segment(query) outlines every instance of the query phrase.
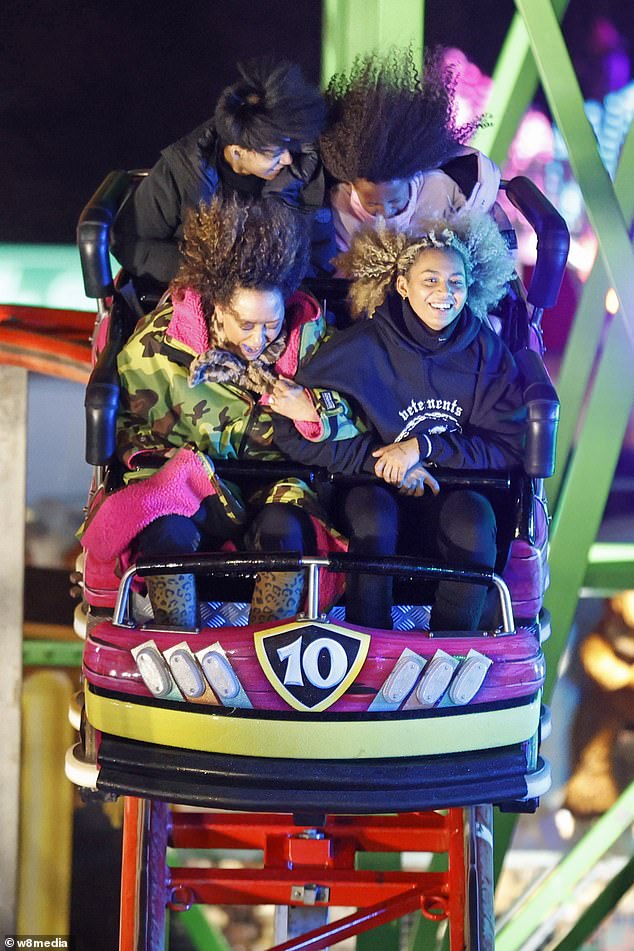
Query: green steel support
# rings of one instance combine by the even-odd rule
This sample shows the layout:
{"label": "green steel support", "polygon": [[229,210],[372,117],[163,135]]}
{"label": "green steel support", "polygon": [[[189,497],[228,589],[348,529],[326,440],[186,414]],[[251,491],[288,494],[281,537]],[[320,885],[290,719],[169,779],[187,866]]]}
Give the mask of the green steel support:
{"label": "green steel support", "polygon": [[583,407],[588,395],[592,370],[596,362],[600,342],[605,326],[605,297],[609,284],[606,270],[601,258],[599,254],[583,287],[557,378],[557,390],[561,404],[559,429],[557,439],[557,458],[555,474],[545,484],[551,512],[555,511],[566,473],[569,458],[582,417]]}
{"label": "green steel support", "polygon": [[323,0],[322,11],[322,83],[325,88],[333,73],[348,69],[357,55],[385,48],[391,45],[406,46],[411,43],[415,49],[423,49],[425,0]]}
{"label": "green steel support", "polygon": [[496,936],[495,951],[520,951],[539,925],[548,919],[562,903],[562,899],[571,893],[593,866],[628,828],[634,820],[634,782],[628,788],[610,810],[602,816],[562,860],[557,867],[542,879],[529,897],[519,909],[514,909],[511,921],[503,927]]}
{"label": "green steel support", "polygon": [[[559,499],[551,544],[551,568],[552,586],[547,598],[553,621],[553,635],[546,645],[548,679],[546,693],[548,697],[555,681],[559,657],[566,643],[586,569],[589,549],[596,536],[618,456],[631,404],[631,373],[628,367],[630,346],[620,312],[612,323],[578,449],[566,482],[566,499]],[[581,93],[551,4],[546,0],[516,0],[516,6],[525,23],[534,56],[550,106],[568,148],[571,164],[582,192],[599,244],[602,262],[625,312],[634,315],[633,258],[625,222],[611,183],[599,156],[595,138],[585,115]],[[495,825],[495,872],[498,877],[516,820],[514,816],[497,814]],[[597,293],[601,293],[598,318],[603,325],[605,288],[597,279],[590,287],[595,305]],[[585,323],[591,321],[592,311],[589,307]]]}
{"label": "green steel support", "polygon": [[623,867],[585,911],[568,934],[556,945],[550,951],[575,951],[585,946],[584,942],[593,934],[601,923],[614,909],[622,897],[634,884],[634,856]]}
{"label": "green steel support", "polygon": [[230,946],[221,932],[209,921],[201,907],[194,904],[190,909],[179,914],[179,920],[184,926],[192,945],[199,951],[231,951]]}
{"label": "green steel support", "polygon": [[[561,403],[561,417],[558,438],[556,474],[547,482],[547,491],[551,510],[554,511],[566,471],[566,464],[573,445],[584,402],[587,395],[591,371],[594,364],[605,322],[605,296],[610,284],[602,256],[598,256],[584,286],[575,316],[558,376],[557,387]],[[622,150],[614,185],[615,194],[625,222],[630,222],[634,217],[634,123],[630,129]]]}
{"label": "green steel support", "polygon": [[611,284],[615,289],[621,305],[625,325],[634,342],[634,258],[628,234],[628,225],[625,221],[615,195],[612,183],[600,157],[594,133],[585,115],[582,95],[556,18],[550,0],[514,0],[525,22],[546,95],[555,120],[568,148],[570,163],[583,196],[589,218],[595,232]]}
{"label": "green steel support", "polygon": [[623,324],[617,316],[610,325],[580,441],[573,458],[559,500],[553,523],[550,560],[550,569],[553,582],[545,600],[552,616],[552,636],[544,647],[547,660],[546,701],[550,698],[557,676],[557,663],[566,643],[576,610],[578,595],[586,576],[589,551],[598,531],[634,399],[634,379],[631,349]]}
{"label": "green steel support", "polygon": [[583,588],[593,592],[597,596],[599,592],[607,596],[617,592],[632,588],[634,584],[634,543],[595,543],[591,548],[586,572],[583,583]]}
{"label": "green steel support", "polygon": [[22,650],[23,666],[28,667],[34,666],[61,667],[81,667],[84,643],[80,641],[50,641],[34,639],[23,641]]}
{"label": "green steel support", "polygon": [[[491,157],[497,164],[502,165],[506,158],[510,145],[522,119],[534,96],[538,85],[538,75],[525,26],[520,15],[516,13],[513,19],[498,58],[493,75],[493,89],[486,109],[492,120],[491,125],[478,131],[471,144]],[[557,17],[561,22],[570,0],[553,0],[553,7]]]}
{"label": "green steel support", "polygon": [[596,536],[618,458],[634,395],[634,382],[631,370],[632,344],[634,337],[634,259],[626,225],[611,182],[599,155],[595,136],[585,115],[582,96],[549,0],[516,0],[516,4],[525,21],[549,104],[568,148],[571,165],[584,198],[588,215],[595,231],[604,265],[622,307],[610,324],[579,444],[560,493],[551,536],[551,571],[553,583],[546,600],[553,619],[553,636],[547,644],[548,674],[546,697],[550,694],[556,675],[556,662],[567,639],[586,569],[589,550]]}
{"label": "green steel support", "polygon": [[[400,945],[400,918],[391,922],[358,935],[356,941],[357,951],[399,951]],[[401,869],[401,856],[397,853],[380,853],[369,852],[357,854],[357,868],[366,870],[385,871],[397,871]]]}

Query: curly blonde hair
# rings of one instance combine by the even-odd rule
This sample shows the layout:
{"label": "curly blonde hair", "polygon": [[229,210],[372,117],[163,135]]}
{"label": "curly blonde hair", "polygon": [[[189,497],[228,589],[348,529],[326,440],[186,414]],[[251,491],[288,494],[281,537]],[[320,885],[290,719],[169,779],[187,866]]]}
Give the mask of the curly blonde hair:
{"label": "curly blonde hair", "polygon": [[216,197],[208,204],[202,204],[190,213],[185,223],[181,266],[170,286],[173,294],[178,298],[189,288],[199,293],[205,313],[211,313],[215,304],[229,305],[234,294],[240,288],[278,288],[285,299],[299,286],[307,268],[309,245],[307,222],[298,212],[273,199],[246,204],[234,197],[224,201]]}
{"label": "curly blonde hair", "polygon": [[387,222],[362,228],[353,236],[349,250],[335,258],[342,275],[352,280],[349,295],[352,316],[372,315],[393,287],[399,275],[406,275],[422,251],[428,248],[451,248],[459,253],[464,262],[468,293],[468,306],[475,316],[483,320],[489,311],[504,295],[507,283],[514,275],[514,263],[508,248],[495,223],[489,215],[470,215],[458,213],[451,219],[419,220],[411,223],[407,230],[395,231]]}

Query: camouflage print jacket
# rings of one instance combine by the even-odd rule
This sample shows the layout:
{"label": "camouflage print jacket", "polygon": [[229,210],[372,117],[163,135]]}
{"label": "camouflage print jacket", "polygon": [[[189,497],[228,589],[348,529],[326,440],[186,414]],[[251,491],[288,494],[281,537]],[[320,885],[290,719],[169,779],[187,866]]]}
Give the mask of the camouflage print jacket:
{"label": "camouflage print jacket", "polygon": [[[182,448],[194,450],[230,514],[242,502],[233,485],[231,494],[214,474],[213,460],[249,459],[278,460],[284,458],[273,442],[273,427],[270,413],[255,393],[235,383],[201,382],[191,386],[189,369],[194,360],[209,349],[208,326],[197,295],[189,291],[182,301],[162,305],[140,322],[119,356],[118,365],[121,388],[121,397],[117,428],[117,451],[127,470],[126,483],[135,482],[153,475],[164,460]],[[286,302],[286,347],[275,365],[276,371],[289,378],[310,358],[325,337],[326,327],[317,300],[303,292],[297,292]],[[311,394],[320,418],[320,424],[296,423],[298,430],[312,441],[347,438],[358,433],[351,419],[348,405],[330,390],[312,389]],[[283,500],[304,503],[308,488],[294,480],[285,480],[291,495]],[[280,498],[278,485],[274,498]]]}
{"label": "camouflage print jacket", "polygon": [[[257,458],[278,461],[282,456],[273,443],[273,429],[269,412],[258,401],[258,396],[238,384],[201,382],[190,386],[189,369],[194,360],[209,348],[207,325],[194,293],[189,292],[184,300],[175,304],[168,302],[141,321],[119,356],[118,365],[121,387],[121,401],[117,427],[117,453],[129,469],[142,469],[144,455],[160,456],[186,445],[196,448],[215,459]],[[325,325],[317,300],[302,292],[296,292],[286,305],[287,345],[276,365],[276,371],[290,378],[308,361],[325,337]],[[357,432],[350,424],[347,404],[330,391],[311,390],[321,424],[296,424],[299,431],[312,441],[351,436]]]}

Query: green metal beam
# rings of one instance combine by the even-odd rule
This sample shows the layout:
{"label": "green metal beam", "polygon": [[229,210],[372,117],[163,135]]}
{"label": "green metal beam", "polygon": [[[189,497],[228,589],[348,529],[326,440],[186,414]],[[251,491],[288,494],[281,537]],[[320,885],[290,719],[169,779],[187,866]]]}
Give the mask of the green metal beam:
{"label": "green metal beam", "polygon": [[495,951],[521,951],[538,926],[549,918],[597,862],[629,827],[634,820],[634,783],[632,783],[610,810],[600,817],[580,841],[571,849],[554,870],[544,877],[520,908],[514,908],[512,919],[496,934]]}
{"label": "green metal beam", "polygon": [[546,599],[553,619],[553,636],[545,648],[549,666],[546,695],[550,694],[556,675],[556,663],[572,623],[591,545],[595,540],[620,450],[634,395],[634,378],[631,372],[632,342],[634,338],[634,258],[626,224],[611,181],[600,157],[595,136],[585,115],[583,99],[550,0],[514,0],[524,20],[550,107],[567,146],[571,165],[583,196],[607,273],[620,301],[621,309],[610,325],[580,441],[560,495],[551,536],[551,574],[554,581]]}
{"label": "green metal beam", "polygon": [[620,543],[596,543],[590,548],[589,560],[582,587],[587,591],[598,592],[605,596],[634,587],[634,544]]}
{"label": "green metal beam", "polygon": [[584,285],[566,345],[557,379],[557,389],[561,405],[558,435],[555,473],[545,484],[551,512],[555,510],[566,474],[569,458],[582,417],[583,407],[588,395],[592,370],[596,362],[601,336],[605,327],[605,297],[609,284],[606,270],[599,254]]}
{"label": "green metal beam", "polygon": [[550,568],[552,583],[544,601],[552,615],[552,635],[543,647],[547,662],[545,697],[548,702],[556,682],[558,660],[566,644],[576,610],[579,592],[586,576],[589,551],[598,531],[627,425],[634,396],[634,379],[631,348],[623,323],[616,317],[610,326],[583,428],[583,436],[574,454],[559,500],[553,523],[551,537]]}
{"label": "green metal beam", "polygon": [[584,942],[593,934],[601,923],[613,910],[623,896],[634,884],[634,857],[632,857],[606,886],[600,894],[583,913],[569,933],[556,945],[549,951],[575,951],[585,946]]}
{"label": "green metal beam", "polygon": [[179,921],[183,924],[194,947],[200,951],[231,951],[231,947],[223,935],[209,920],[200,906],[194,904],[190,909],[179,914]]}
{"label": "green metal beam", "polygon": [[32,639],[23,641],[22,654],[24,667],[38,666],[55,667],[81,667],[84,643],[80,641],[65,641]]}
{"label": "green metal beam", "polygon": [[[399,951],[401,944],[400,939],[401,919],[397,919],[358,935],[356,941],[357,951]],[[401,869],[402,863],[400,853],[359,852],[357,856],[357,868],[365,870],[384,871],[397,871]]]}
{"label": "green metal beam", "polygon": [[425,0],[323,0],[322,11],[322,54],[321,61],[322,83],[325,88],[333,73],[348,70],[357,55],[386,48],[392,45],[405,46],[412,44],[414,48],[422,50],[424,35]]}
{"label": "green metal beam", "polygon": [[[493,75],[493,89],[486,109],[492,120],[491,125],[478,131],[475,136],[472,145],[491,157],[497,164],[502,165],[523,116],[533,100],[538,84],[538,76],[526,28],[520,15],[515,13],[497,61]],[[552,0],[555,14],[561,22],[570,0]]]}
{"label": "green metal beam", "polygon": [[[559,658],[568,638],[586,568],[589,549],[595,540],[621,445],[631,402],[631,371],[627,369],[630,347],[623,318],[619,316],[612,322],[577,452],[566,478],[565,496],[559,498],[551,540],[551,588],[545,600],[551,612],[553,633],[546,645],[547,669],[546,697],[550,694],[555,681]],[[571,164],[586,204],[588,214],[596,234],[605,271],[616,291],[624,311],[634,314],[634,260],[625,222],[608,175],[600,158],[594,134],[585,115],[583,99],[551,3],[547,0],[515,0],[517,9],[525,24],[534,57],[550,107],[568,148]],[[497,814],[495,822],[495,871],[498,876],[516,821],[514,816]],[[603,326],[605,287],[598,280],[590,286],[595,296],[601,291],[599,318]],[[597,318],[596,311],[588,310],[587,322]]]}
{"label": "green metal beam", "polygon": [[[605,296],[609,286],[608,274],[601,256],[597,254],[597,258],[584,286],[567,343],[557,381],[557,387],[561,403],[561,416],[558,435],[556,472],[546,484],[550,507],[554,512],[566,470],[566,465],[575,437],[588,391],[591,373],[599,347],[600,340],[605,324]],[[623,146],[614,183],[614,191],[624,220],[629,223],[634,217],[634,124],[632,124]]]}
{"label": "green metal beam", "polygon": [[620,301],[624,322],[634,343],[634,257],[628,234],[628,224],[624,219],[607,171],[600,157],[595,135],[585,114],[583,98],[556,18],[550,0],[514,0],[524,20],[549,106],[568,149],[570,163],[583,196],[588,216],[595,232],[608,275]]}

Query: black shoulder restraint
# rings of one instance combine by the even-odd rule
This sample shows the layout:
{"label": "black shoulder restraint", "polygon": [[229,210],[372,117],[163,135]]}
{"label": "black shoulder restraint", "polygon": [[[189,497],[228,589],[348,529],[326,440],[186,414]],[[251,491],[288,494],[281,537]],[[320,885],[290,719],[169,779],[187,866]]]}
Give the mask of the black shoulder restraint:
{"label": "black shoulder restraint", "polygon": [[463,193],[465,198],[469,198],[478,180],[478,160],[477,155],[471,154],[469,155],[459,156],[451,160],[440,167],[440,170],[449,176],[458,186]]}

